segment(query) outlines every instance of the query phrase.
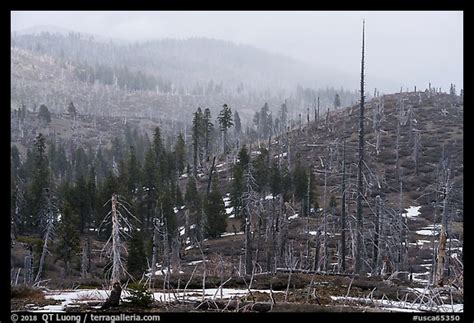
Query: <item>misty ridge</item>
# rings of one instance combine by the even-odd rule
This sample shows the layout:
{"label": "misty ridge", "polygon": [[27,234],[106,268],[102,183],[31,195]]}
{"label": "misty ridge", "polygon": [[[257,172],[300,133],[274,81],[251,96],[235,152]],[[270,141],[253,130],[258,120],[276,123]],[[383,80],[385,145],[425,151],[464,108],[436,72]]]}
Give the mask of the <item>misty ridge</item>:
{"label": "misty ridge", "polygon": [[[297,60],[280,55],[274,54],[246,45],[237,45],[231,42],[205,38],[175,39],[124,43],[111,40],[96,40],[97,36],[65,31],[58,32],[55,28],[41,28],[12,34],[12,48],[24,49],[39,56],[44,55],[50,56],[61,62],[71,64],[74,70],[73,77],[85,83],[115,86],[128,92],[145,91],[178,96],[193,96],[193,104],[209,106],[234,103],[250,110],[257,110],[267,101],[271,107],[278,107],[286,98],[293,104],[290,113],[306,112],[306,106],[312,104],[319,95],[322,105],[332,107],[335,94],[339,94],[343,107],[356,101],[358,91],[349,91],[342,88],[327,87],[326,84],[337,84],[338,75],[332,75],[327,71],[319,71],[315,68]],[[55,111],[56,102],[44,102]],[[16,99],[17,92],[12,89],[12,96]],[[78,109],[83,109],[83,105],[78,104]],[[209,97],[216,98],[215,103]],[[12,81],[16,84],[16,77]],[[245,117],[251,116],[250,112]]]}

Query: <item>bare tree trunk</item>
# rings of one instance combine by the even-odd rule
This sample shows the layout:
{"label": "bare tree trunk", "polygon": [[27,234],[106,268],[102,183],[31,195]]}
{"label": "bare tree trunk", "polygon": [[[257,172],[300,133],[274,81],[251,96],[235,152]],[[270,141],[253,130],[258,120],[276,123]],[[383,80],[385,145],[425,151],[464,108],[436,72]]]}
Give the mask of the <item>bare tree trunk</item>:
{"label": "bare tree trunk", "polygon": [[328,253],[327,232],[327,211],[326,207],[327,183],[327,173],[328,171],[327,166],[327,162],[325,163],[324,180],[324,185],[323,206],[323,227],[324,235],[323,239],[324,247],[324,254],[323,256],[324,260],[323,265],[324,271],[327,271],[328,257]]}
{"label": "bare tree trunk", "polygon": [[90,248],[89,243],[90,245],[89,239],[86,239],[82,249],[81,266],[81,278],[83,279],[87,278],[87,274],[90,268],[89,267],[89,262],[90,258],[89,251]]}
{"label": "bare tree trunk", "polygon": [[[192,240],[190,232],[190,218],[189,220],[190,213],[189,209],[185,209],[184,213],[185,215],[185,229],[184,242],[184,246],[186,246],[187,241],[191,242]],[[184,256],[186,252],[186,248],[184,248],[183,250],[183,254]]]}
{"label": "bare tree trunk", "polygon": [[25,271],[24,278],[24,284],[26,285],[30,285],[33,281],[33,255],[32,246],[28,244],[28,254],[24,259],[24,267]]}
{"label": "bare tree trunk", "polygon": [[431,272],[430,279],[431,277],[431,282],[434,286],[435,282],[436,276],[436,257],[435,238],[434,229],[435,229],[437,217],[438,199],[438,194],[436,194],[436,199],[434,203],[433,217],[432,246],[432,260],[431,264],[432,264],[431,268]]}
{"label": "bare tree trunk", "polygon": [[437,285],[442,286],[444,285],[444,273],[446,262],[446,253],[447,231],[447,203],[449,192],[449,169],[445,170],[446,174],[446,181],[444,186],[443,209],[441,225],[441,230],[439,239],[439,243],[437,259],[436,279],[434,281]]}
{"label": "bare tree trunk", "polygon": [[49,253],[48,246],[49,241],[51,238],[54,228],[53,214],[52,213],[50,209],[48,216],[48,217],[45,236],[43,246],[42,253],[40,258],[38,271],[36,276],[35,281],[36,282],[40,281],[42,273],[44,268],[44,264],[46,256]]}
{"label": "bare tree trunk", "polygon": [[112,209],[112,260],[112,269],[111,278],[112,284],[116,282],[120,282],[120,270],[121,266],[120,251],[120,242],[119,227],[119,223],[117,211],[117,195],[113,194],[111,199]]}
{"label": "bare tree trunk", "polygon": [[155,218],[154,217],[153,222],[152,250],[151,271],[151,278],[150,283],[151,283],[153,287],[154,285],[156,270],[157,258],[156,260],[158,248],[158,228],[157,219]]}
{"label": "bare tree trunk", "polygon": [[401,96],[400,97],[399,115],[398,119],[397,124],[396,146],[396,169],[398,175],[400,172],[399,159],[400,141],[400,125],[402,117]]}
{"label": "bare tree trunk", "polygon": [[206,276],[207,272],[206,259],[202,248],[201,245],[197,239],[196,240],[202,257],[203,269],[202,288],[203,288],[202,297],[203,302],[205,298],[205,290]]}
{"label": "bare tree trunk", "polygon": [[318,230],[316,231],[315,244],[315,251],[313,265],[313,271],[319,271],[319,267],[320,249],[320,231]]}
{"label": "bare tree trunk", "polygon": [[346,254],[346,235],[345,237],[346,229],[346,198],[345,175],[345,140],[344,138],[343,146],[343,150],[342,173],[342,190],[341,213],[341,263],[342,271],[345,272],[346,268],[346,260],[345,262]]}
{"label": "bare tree trunk", "polygon": [[362,48],[361,75],[360,86],[361,90],[359,123],[359,149],[358,173],[357,180],[358,184],[357,189],[357,202],[356,243],[355,266],[355,273],[361,273],[363,269],[362,250],[363,238],[362,234],[363,228],[363,216],[362,195],[363,193],[362,170],[364,158],[364,102],[365,98],[364,93],[364,58],[365,26],[365,19],[363,23]]}
{"label": "bare tree trunk", "polygon": [[310,249],[310,245],[309,224],[309,219],[311,211],[311,203],[310,199],[311,195],[311,166],[309,172],[308,176],[307,197],[307,209],[306,226],[305,231],[306,229],[306,248],[305,259],[306,259],[305,263],[305,267],[309,267],[309,263],[310,263],[309,259]]}
{"label": "bare tree trunk", "polygon": [[251,247],[250,226],[250,221],[249,216],[246,212],[245,223],[245,273],[249,276],[252,272],[252,255]]}

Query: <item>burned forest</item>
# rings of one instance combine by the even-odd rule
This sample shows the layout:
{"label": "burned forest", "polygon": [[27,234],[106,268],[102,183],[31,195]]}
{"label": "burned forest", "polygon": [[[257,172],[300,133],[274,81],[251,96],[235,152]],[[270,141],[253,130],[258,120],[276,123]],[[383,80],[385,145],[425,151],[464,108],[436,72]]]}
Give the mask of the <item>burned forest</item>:
{"label": "burned forest", "polygon": [[372,52],[377,46],[370,19],[360,20],[353,32],[358,48],[349,54],[357,59],[357,71],[351,70],[352,86],[327,86],[324,72],[293,58],[233,42],[199,37],[122,42],[75,31],[43,30],[11,33],[10,255],[11,310],[23,312],[108,313],[131,312],[464,312],[463,95],[462,84],[450,83],[449,90],[431,81],[391,92],[373,88]]}

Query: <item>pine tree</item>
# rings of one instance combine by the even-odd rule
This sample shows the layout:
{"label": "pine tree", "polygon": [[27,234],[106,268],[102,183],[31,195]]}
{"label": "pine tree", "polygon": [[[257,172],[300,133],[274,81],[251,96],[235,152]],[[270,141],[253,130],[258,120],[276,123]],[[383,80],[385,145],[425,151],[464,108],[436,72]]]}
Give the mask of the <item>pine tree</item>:
{"label": "pine tree", "polygon": [[185,201],[187,206],[191,212],[196,213],[200,211],[201,207],[201,200],[196,184],[194,177],[190,177],[187,183],[185,195]]}
{"label": "pine tree", "polygon": [[177,226],[177,220],[176,215],[174,211],[175,202],[173,199],[173,191],[172,193],[168,187],[164,189],[159,202],[160,204],[160,210],[162,218],[165,222],[168,235],[169,243],[171,240],[176,234]]}
{"label": "pine tree", "polygon": [[334,103],[335,110],[336,109],[341,107],[341,102],[339,94],[336,93]]}
{"label": "pine tree", "polygon": [[180,132],[176,141],[174,150],[176,163],[176,168],[179,174],[182,174],[184,170],[186,161],[186,148],[184,138],[182,134]]}
{"label": "pine tree", "polygon": [[270,170],[269,183],[270,187],[270,191],[274,197],[281,193],[281,187],[282,189],[281,180],[282,182],[280,170],[278,166],[277,161],[273,161],[272,166]]}
{"label": "pine tree", "polygon": [[227,106],[228,105],[224,103],[223,108],[220,112],[218,117],[218,121],[220,125],[220,129],[223,134],[223,152],[227,154],[227,129],[233,126],[234,124],[232,118],[232,113],[231,108]]}
{"label": "pine tree", "polygon": [[56,158],[54,162],[54,167],[56,171],[58,176],[62,179],[66,179],[66,174],[70,166],[67,159],[64,147],[64,145],[60,145],[57,149]]}
{"label": "pine tree", "polygon": [[231,195],[230,193],[231,200],[231,204],[233,208],[233,211],[236,217],[240,217],[242,210],[243,206],[242,197],[244,190],[244,170],[242,166],[238,164],[233,166],[232,174],[233,180],[231,186]]}
{"label": "pine tree", "polygon": [[96,169],[92,166],[90,169],[87,180],[87,192],[88,196],[87,200],[88,204],[88,208],[90,213],[88,221],[90,226],[91,222],[95,222],[99,209],[100,206],[98,202],[98,201],[97,178],[95,170]]}
{"label": "pine tree", "polygon": [[82,234],[90,222],[91,218],[90,219],[91,213],[91,207],[89,198],[89,194],[86,180],[85,180],[84,176],[80,175],[77,180],[73,191],[71,205],[72,203],[73,210],[79,217],[78,228]]}
{"label": "pine tree", "polygon": [[238,165],[244,169],[248,169],[247,168],[250,163],[250,156],[246,147],[247,146],[243,146],[240,150],[238,154],[238,160],[239,158]]}
{"label": "pine tree", "polygon": [[39,111],[38,116],[43,123],[44,125],[48,125],[51,121],[51,116],[49,111],[46,105],[42,104],[39,109]]}
{"label": "pine tree", "polygon": [[153,150],[155,154],[155,163],[158,164],[161,160],[162,155],[163,151],[163,146],[161,136],[161,132],[159,127],[155,127],[153,135]]}
{"label": "pine tree", "polygon": [[157,186],[159,182],[159,171],[157,166],[155,162],[155,154],[154,149],[150,148],[145,155],[145,159],[143,168],[142,173],[142,184],[144,188],[144,197],[142,202],[145,215],[144,213],[143,229],[150,228],[152,219],[155,217],[156,203],[158,197],[157,190]]}
{"label": "pine tree", "polygon": [[82,147],[79,147],[75,152],[73,159],[74,161],[74,175],[76,179],[80,176],[86,176],[88,165],[88,160],[87,155]]}
{"label": "pine tree", "polygon": [[45,223],[44,218],[48,204],[45,192],[50,187],[48,163],[45,152],[46,148],[44,136],[40,133],[35,139],[35,150],[32,154],[31,168],[28,172],[31,177],[31,181],[27,188],[25,196],[26,203],[26,207],[23,213],[23,217],[21,225],[22,229],[32,232],[40,232],[44,227]]}
{"label": "pine tree", "polygon": [[236,137],[239,138],[242,133],[242,129],[240,116],[239,115],[237,111],[234,111],[234,118],[233,116],[234,122],[234,132]]}
{"label": "pine tree", "polygon": [[194,177],[197,177],[197,170],[198,164],[200,160],[200,151],[202,136],[202,121],[203,117],[201,108],[199,106],[197,110],[194,114],[194,117],[192,123],[192,135],[193,157],[193,171]]}
{"label": "pine tree", "polygon": [[208,159],[210,154],[210,149],[211,149],[210,145],[211,139],[211,135],[214,128],[214,126],[212,122],[211,121],[211,113],[209,108],[204,109],[204,113],[202,122],[204,141],[205,155],[206,159]]}
{"label": "pine tree", "polygon": [[264,192],[268,181],[268,171],[269,165],[267,165],[268,150],[262,147],[260,150],[260,154],[254,159],[252,163],[255,174],[256,187],[256,191],[260,193]]}
{"label": "pine tree", "polygon": [[213,238],[220,237],[221,233],[225,232],[226,226],[226,215],[225,206],[223,201],[222,196],[216,186],[214,184],[214,188],[206,198],[204,204],[204,211],[207,217],[206,226],[206,234],[208,238]]}
{"label": "pine tree", "polygon": [[69,115],[74,119],[76,119],[77,113],[77,111],[72,101],[71,101],[68,106],[67,110]]}
{"label": "pine tree", "polygon": [[141,232],[136,229],[133,233],[131,238],[128,242],[127,270],[129,274],[133,276],[136,279],[140,279],[147,268],[147,264],[144,246],[143,239]]}
{"label": "pine tree", "polygon": [[243,146],[239,152],[238,157],[239,161],[235,164],[232,171],[233,173],[233,178],[231,190],[231,204],[234,208],[234,213],[236,217],[240,217],[242,212],[243,204],[242,196],[243,196],[245,188],[245,182],[244,175],[250,163],[250,157],[247,150],[246,146]]}
{"label": "pine tree", "polygon": [[181,190],[180,189],[179,185],[176,185],[176,204],[179,208],[180,207],[184,205],[184,202]]}
{"label": "pine tree", "polygon": [[127,186],[127,190],[128,196],[136,196],[138,189],[140,185],[140,166],[137,160],[135,152],[135,148],[132,146],[130,146],[129,155],[127,166],[128,181]]}
{"label": "pine tree", "polygon": [[63,207],[63,211],[61,215],[58,228],[56,232],[55,248],[56,260],[61,260],[64,264],[65,275],[68,276],[71,262],[75,259],[80,249],[80,239],[78,225],[79,220],[77,215],[73,213],[72,207],[69,203],[65,203]]}

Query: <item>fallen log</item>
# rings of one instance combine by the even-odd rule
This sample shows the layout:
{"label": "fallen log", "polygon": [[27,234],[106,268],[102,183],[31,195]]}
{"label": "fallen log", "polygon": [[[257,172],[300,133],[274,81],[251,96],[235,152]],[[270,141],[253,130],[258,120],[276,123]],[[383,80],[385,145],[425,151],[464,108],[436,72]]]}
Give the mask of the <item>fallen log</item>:
{"label": "fallen log", "polygon": [[245,302],[238,300],[220,301],[207,300],[203,302],[195,303],[195,309],[202,310],[212,310],[216,311],[220,310],[233,311],[267,312],[271,310],[271,304],[269,303],[257,302],[259,303]]}

